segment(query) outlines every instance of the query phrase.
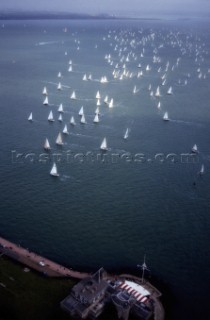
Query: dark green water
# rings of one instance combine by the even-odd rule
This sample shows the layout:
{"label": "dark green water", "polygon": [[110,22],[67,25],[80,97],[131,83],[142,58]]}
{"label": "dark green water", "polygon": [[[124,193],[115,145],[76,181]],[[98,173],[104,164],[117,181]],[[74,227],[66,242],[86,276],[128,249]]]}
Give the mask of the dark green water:
{"label": "dark green water", "polygon": [[[208,319],[209,310],[210,220],[210,167],[209,163],[210,157],[210,43],[208,22],[193,21],[6,21],[0,31],[0,126],[1,130],[0,195],[0,234],[5,237],[43,255],[74,268],[94,270],[103,265],[107,270],[131,270],[138,273],[136,265],[141,263],[145,253],[152,278],[163,291],[169,319],[191,320],[198,319]],[[95,96],[98,89],[103,98],[107,95],[114,100],[114,108],[110,109],[102,103],[100,107],[100,123],[94,126],[93,121],[96,104]],[[117,62],[121,71],[124,63],[133,75],[122,80],[114,79],[112,73]],[[65,145],[59,149],[54,142],[59,132],[67,122],[70,134],[64,138]],[[56,163],[60,176],[57,180],[49,175],[52,165],[53,153],[61,153],[61,160]],[[107,159],[103,162],[98,158],[100,143],[106,135],[108,143]],[[43,162],[43,143],[47,136],[53,149],[49,161]],[[189,153],[195,142],[200,151],[195,161],[184,161],[181,155]],[[156,107],[160,98],[150,97],[148,89],[150,83],[154,92],[160,84],[161,96],[161,111]],[[83,104],[87,123],[82,126],[79,122],[78,111]],[[47,86],[50,106],[43,106],[42,90]],[[161,86],[160,79],[168,62],[167,85]],[[59,123],[57,110],[60,103],[64,105],[63,123]],[[51,124],[46,120],[51,109],[56,121]],[[92,75],[94,81],[81,81],[84,73]],[[73,129],[69,124],[71,114],[75,116],[77,124]],[[161,118],[166,110],[171,120],[166,124]],[[123,136],[127,126],[130,130],[129,138],[124,142]],[[198,174],[202,163],[205,167],[205,174],[200,178]],[[108,84],[101,84],[98,80],[106,74]],[[78,100],[72,101],[69,96],[75,89]],[[143,76],[137,78],[139,62],[142,66]],[[113,65],[108,64],[104,57],[110,53]],[[173,96],[166,94],[170,84],[173,88]],[[73,72],[68,72],[69,60],[73,62]],[[60,93],[56,88],[59,81],[64,85]],[[32,111],[34,120],[31,124],[27,118]],[[140,91],[136,94],[131,93],[135,84]],[[123,55],[127,57],[130,51],[129,61],[120,61]],[[159,63],[153,63],[154,55],[160,57]],[[175,154],[175,163],[166,155]],[[144,71],[148,63],[152,69],[148,72]],[[33,153],[33,161],[29,161],[28,153]],[[61,80],[57,76],[59,71],[63,74]],[[144,57],[139,57],[144,46]],[[88,158],[81,157],[89,152]],[[125,153],[130,153],[126,161]],[[181,59],[176,67],[177,58]],[[68,32],[62,32],[66,26]]]}

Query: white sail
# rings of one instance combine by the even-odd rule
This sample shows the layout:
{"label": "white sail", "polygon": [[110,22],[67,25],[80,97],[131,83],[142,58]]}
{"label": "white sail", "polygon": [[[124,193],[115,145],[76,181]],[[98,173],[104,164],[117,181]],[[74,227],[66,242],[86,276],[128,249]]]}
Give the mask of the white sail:
{"label": "white sail", "polygon": [[101,98],[100,93],[98,90],[96,94],[96,99],[100,99]]}
{"label": "white sail", "polygon": [[127,139],[129,135],[129,129],[127,127],[125,134],[124,135],[124,139]]}
{"label": "white sail", "polygon": [[70,124],[72,125],[76,125],[76,123],[74,117],[72,116],[70,120]]}
{"label": "white sail", "polygon": [[56,163],[53,163],[52,170],[51,168],[50,175],[57,177],[59,176],[58,171],[57,173],[57,168]]}
{"label": "white sail", "polygon": [[107,142],[106,138],[104,138],[101,144],[100,149],[106,151],[107,149]]}
{"label": "white sail", "polygon": [[141,72],[138,72],[137,77],[138,78],[143,76],[143,71],[139,71]]}
{"label": "white sail", "polygon": [[59,131],[59,133],[56,140],[56,144],[59,145],[63,145],[63,142],[61,133]]}
{"label": "white sail", "polygon": [[164,121],[169,121],[168,112],[165,112],[163,118]]}
{"label": "white sail", "polygon": [[59,106],[58,111],[59,112],[63,113],[64,112],[63,107],[63,106],[62,102]]}
{"label": "white sail", "polygon": [[46,150],[50,150],[51,149],[48,139],[46,138],[44,145],[44,149]]}
{"label": "white sail", "polygon": [[67,125],[65,125],[63,131],[63,133],[68,135],[69,134],[68,130]]}
{"label": "white sail", "polygon": [[109,108],[113,108],[113,99],[111,99],[109,103]]}
{"label": "white sail", "polygon": [[73,91],[70,98],[74,100],[76,99],[76,95],[75,91]]}
{"label": "white sail", "polygon": [[58,74],[59,79],[60,78],[62,77],[61,72],[58,73]]}
{"label": "white sail", "polygon": [[199,173],[200,175],[204,174],[204,165],[202,163],[201,168]]}
{"label": "white sail", "polygon": [[48,97],[46,96],[43,102],[43,105],[48,105],[49,104]]}
{"label": "white sail", "polygon": [[85,81],[89,80],[87,79],[87,75],[85,73],[82,80]]}
{"label": "white sail", "polygon": [[101,83],[107,83],[108,81],[106,76],[102,76],[104,77],[101,77],[100,82]]}
{"label": "white sail", "polygon": [[96,105],[99,106],[101,105],[100,100],[101,99],[98,99]]}
{"label": "white sail", "polygon": [[160,93],[160,87],[158,86],[156,90],[155,95],[156,97],[160,97],[161,96]]}
{"label": "white sail", "polygon": [[70,65],[68,69],[68,72],[72,72],[73,70],[72,65]]}
{"label": "white sail", "polygon": [[83,113],[80,121],[82,124],[86,124],[86,122],[85,115]]}
{"label": "white sail", "polygon": [[99,106],[98,106],[95,111],[96,112],[94,113],[99,115],[100,113]]}
{"label": "white sail", "polygon": [[62,86],[60,82],[59,81],[57,88],[57,90],[62,90]]}
{"label": "white sail", "polygon": [[159,109],[161,109],[161,104],[159,100],[157,107]]}
{"label": "white sail", "polygon": [[51,110],[48,117],[48,121],[53,122],[54,121],[53,112]]}
{"label": "white sail", "polygon": [[165,78],[162,82],[162,86],[164,86],[166,84],[166,80]]}
{"label": "white sail", "polygon": [[106,104],[110,103],[108,101],[108,96],[106,94],[106,97],[104,99],[104,103]]}
{"label": "white sail", "polygon": [[47,89],[48,88],[44,87],[42,93],[44,95],[48,95]]}
{"label": "white sail", "polygon": [[98,113],[96,113],[93,121],[95,123],[99,123],[99,117]]}
{"label": "white sail", "polygon": [[78,114],[81,116],[84,114],[84,110],[83,105],[80,109]]}
{"label": "white sail", "polygon": [[89,74],[88,79],[90,82],[92,80],[92,76],[93,75]]}
{"label": "white sail", "polygon": [[63,120],[62,114],[60,114],[58,118],[58,121],[62,122]]}
{"label": "white sail", "polygon": [[32,112],[31,112],[28,118],[29,121],[33,121],[33,117]]}
{"label": "white sail", "polygon": [[192,152],[194,153],[198,153],[198,148],[196,144],[192,147]]}
{"label": "white sail", "polygon": [[133,94],[136,94],[138,90],[137,89],[136,84],[133,89]]}
{"label": "white sail", "polygon": [[167,92],[168,95],[172,95],[173,91],[172,93],[172,87],[169,87],[168,91]]}

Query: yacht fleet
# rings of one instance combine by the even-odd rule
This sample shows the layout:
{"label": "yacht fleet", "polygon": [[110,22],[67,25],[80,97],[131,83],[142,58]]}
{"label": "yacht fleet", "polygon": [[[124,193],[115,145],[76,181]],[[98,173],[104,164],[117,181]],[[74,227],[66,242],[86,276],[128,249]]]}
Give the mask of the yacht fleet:
{"label": "yacht fleet", "polygon": [[[122,30],[118,31],[114,30],[107,31],[107,35],[102,38],[102,41],[106,43],[107,51],[104,57],[101,57],[101,61],[107,65],[107,74],[102,74],[97,80],[91,71],[84,67],[83,74],[81,77],[80,87],[72,88],[74,84],[73,75],[78,65],[73,60],[69,60],[66,71],[71,72],[70,91],[67,90],[67,86],[63,82],[68,81],[69,73],[58,71],[57,76],[58,80],[57,85],[57,94],[66,93],[68,96],[69,104],[76,107],[72,113],[68,111],[68,106],[63,107],[63,102],[60,103],[57,110],[58,114],[58,121],[64,122],[63,130],[59,131],[56,139],[55,144],[62,147],[65,143],[64,137],[71,135],[73,128],[78,122],[82,125],[86,125],[95,124],[97,128],[102,123],[105,114],[110,113],[120,105],[119,100],[123,105],[122,97],[117,96],[113,96],[113,86],[122,82],[127,82],[127,94],[130,98],[130,103],[132,106],[132,99],[138,99],[141,106],[142,100],[145,96],[155,105],[154,112],[159,118],[162,114],[162,120],[169,123],[173,120],[169,117],[168,109],[170,109],[170,113],[173,117],[173,111],[171,107],[171,103],[175,98],[180,86],[189,86],[191,78],[191,73],[183,73],[182,70],[185,56],[193,56],[195,60],[195,73],[198,81],[205,80],[210,71],[201,66],[205,55],[205,49],[200,39],[194,42],[190,42],[190,36],[182,37],[178,31],[170,31],[162,34],[161,31],[145,30],[141,27],[138,31]],[[56,93],[52,87],[46,85],[42,88],[43,102],[43,108],[53,108],[53,97],[52,92]],[[83,85],[89,85],[89,94],[92,105],[94,109],[91,116],[85,106],[85,97],[81,97],[80,90]],[[103,152],[109,150],[107,146],[107,139],[105,136],[97,148]],[[166,50],[167,46],[174,50],[176,57],[170,61],[167,59]],[[125,131],[121,133],[123,140],[130,139],[131,128],[127,127]],[[55,110],[50,110],[47,118],[48,122],[55,122]],[[52,176],[59,176],[55,162],[50,173]],[[51,150],[51,146],[47,137],[43,148],[47,151]],[[75,39],[76,50],[80,50],[80,39]],[[199,153],[196,143],[191,150],[192,153]],[[27,119],[31,122],[33,121],[32,111]],[[99,44],[95,44],[95,50],[99,48]],[[201,175],[204,171],[204,167],[201,167]],[[92,88],[98,86],[96,91]],[[92,115],[92,121],[88,120]],[[65,51],[65,55],[69,54]],[[90,85],[94,82],[94,86]]]}

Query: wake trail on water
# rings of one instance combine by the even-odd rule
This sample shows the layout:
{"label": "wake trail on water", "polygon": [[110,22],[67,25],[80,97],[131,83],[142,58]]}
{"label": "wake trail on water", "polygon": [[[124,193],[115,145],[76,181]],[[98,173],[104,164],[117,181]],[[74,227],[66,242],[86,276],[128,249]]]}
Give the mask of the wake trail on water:
{"label": "wake trail on water", "polygon": [[46,42],[39,42],[34,45],[39,46],[41,46],[53,44],[57,43],[61,43],[61,41],[48,41]]}
{"label": "wake trail on water", "polygon": [[[41,81],[44,83],[51,84],[57,86],[58,86],[58,83],[47,81],[43,81],[45,80]],[[70,89],[71,87],[67,85],[62,84],[62,87]],[[61,91],[62,91],[62,90],[61,89]]]}
{"label": "wake trail on water", "polygon": [[199,127],[203,127],[203,124],[193,122],[181,120],[176,120],[170,119],[170,122],[172,122],[184,124],[195,126]]}
{"label": "wake trail on water", "polygon": [[64,181],[63,182],[70,179],[72,180],[76,180],[77,179],[73,176],[69,175],[63,175],[60,177],[60,181]]}

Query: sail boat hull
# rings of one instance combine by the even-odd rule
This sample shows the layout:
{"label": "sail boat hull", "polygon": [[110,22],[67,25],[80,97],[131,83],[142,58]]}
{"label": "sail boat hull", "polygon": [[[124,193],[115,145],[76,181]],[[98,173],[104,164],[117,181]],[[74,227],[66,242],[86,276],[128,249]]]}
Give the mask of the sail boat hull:
{"label": "sail boat hull", "polygon": [[59,175],[57,171],[57,167],[55,163],[54,163],[52,168],[50,172],[50,175],[54,177],[59,177]]}
{"label": "sail boat hull", "polygon": [[107,145],[107,143],[106,138],[104,138],[100,147],[101,150],[103,151],[107,151],[108,150]]}

